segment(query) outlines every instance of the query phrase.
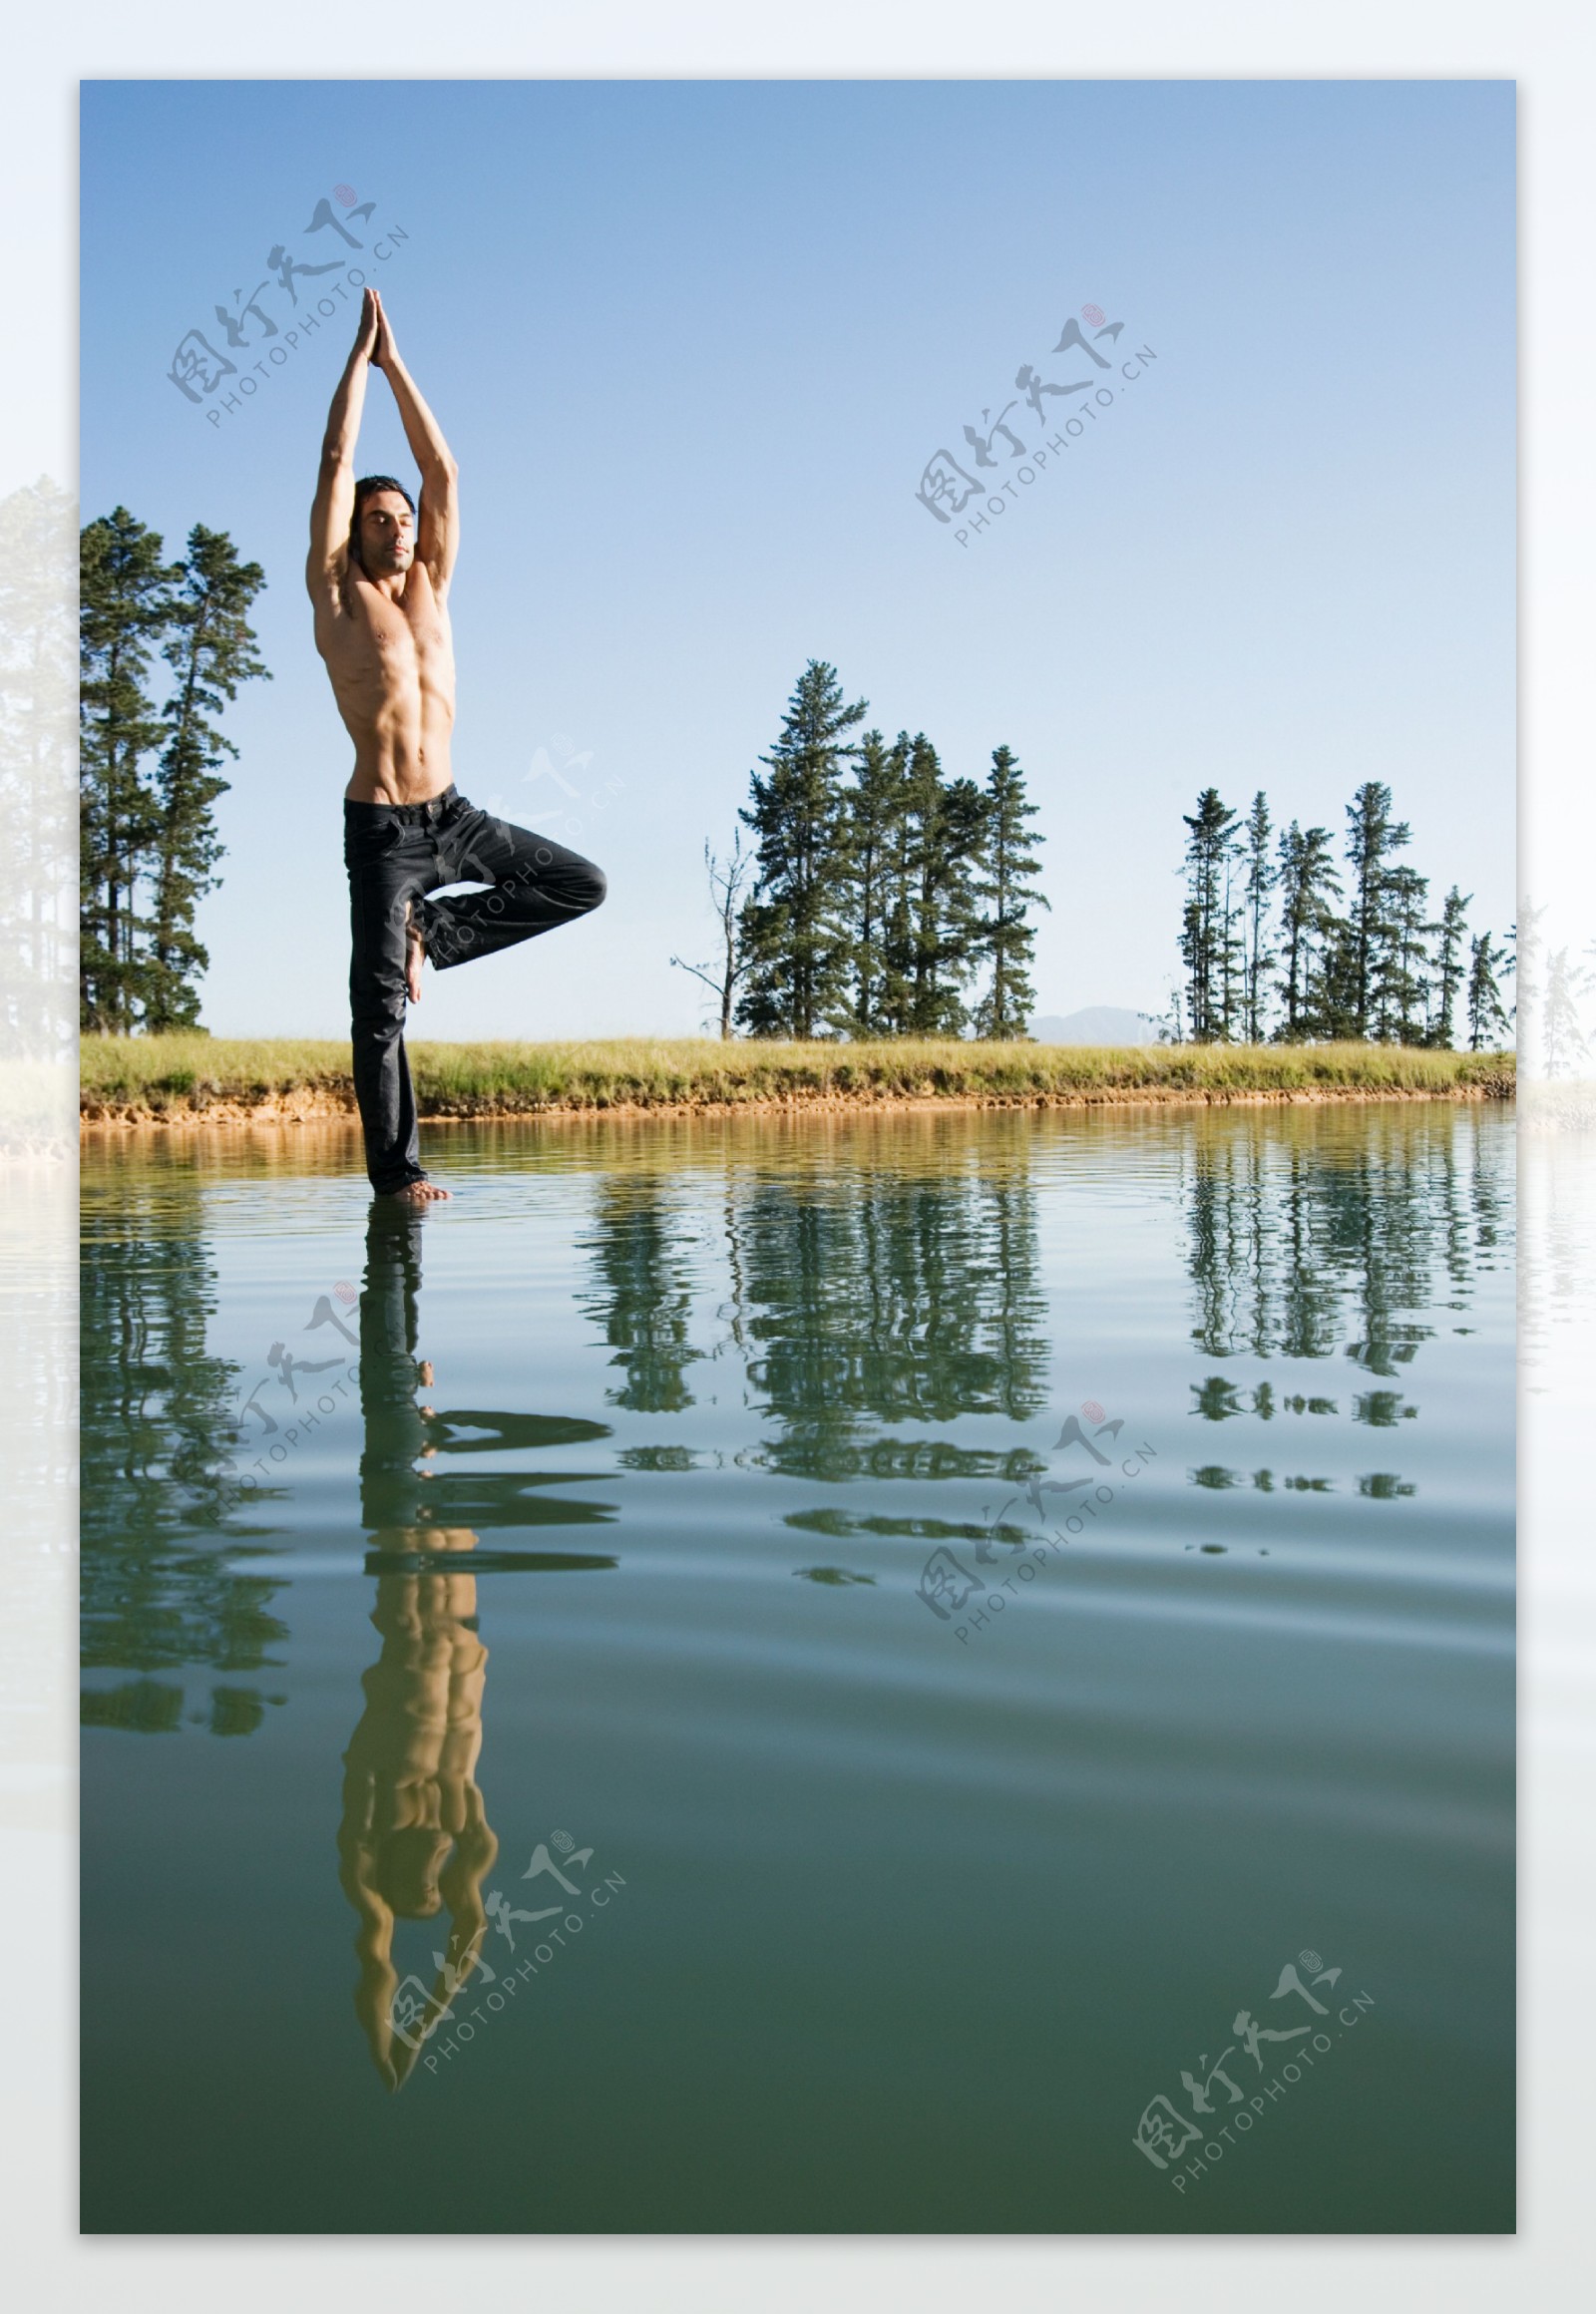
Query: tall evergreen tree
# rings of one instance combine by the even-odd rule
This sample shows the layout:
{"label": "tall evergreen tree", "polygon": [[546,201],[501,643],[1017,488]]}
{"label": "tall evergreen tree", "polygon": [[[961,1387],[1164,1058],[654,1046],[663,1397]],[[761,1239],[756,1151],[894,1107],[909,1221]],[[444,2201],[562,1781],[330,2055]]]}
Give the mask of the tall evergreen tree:
{"label": "tall evergreen tree", "polygon": [[1465,962],[1466,913],[1473,896],[1463,896],[1454,883],[1443,900],[1435,955],[1434,1011],[1427,1025],[1425,1041],[1444,1050],[1454,1046],[1457,1000],[1463,990],[1468,968]]}
{"label": "tall evergreen tree", "polygon": [[138,937],[148,927],[138,914],[138,886],[161,827],[161,798],[144,767],[167,733],[146,687],[154,645],[172,622],[178,570],[163,563],[163,539],[121,506],[80,533],[81,1026],[87,1031],[129,1033],[141,1014]]}
{"label": "tall evergreen tree", "polygon": [[1218,1039],[1234,1043],[1244,1032],[1246,970],[1244,882],[1238,834],[1225,857],[1218,957],[1219,1012]]}
{"label": "tall evergreen tree", "polygon": [[1505,962],[1504,952],[1498,949],[1487,930],[1472,939],[1465,1000],[1468,1025],[1469,1050],[1477,1051],[1492,1045],[1498,1038],[1505,1040],[1508,1034],[1508,1024],[1496,975]]}
{"label": "tall evergreen tree", "polygon": [[[1437,922],[1426,921],[1429,881],[1396,857],[1410,841],[1410,827],[1393,817],[1391,789],[1368,780],[1347,808],[1348,903],[1341,914],[1342,877],[1332,859],[1330,831],[1293,821],[1273,847],[1267,796],[1260,790],[1242,827],[1214,788],[1205,789],[1184,822],[1188,832],[1180,952],[1186,970],[1186,1004],[1193,1040],[1258,1039],[1278,990],[1277,1042],[1332,1038],[1393,1040],[1451,1048],[1465,997],[1474,1035],[1492,1034],[1501,1019],[1496,973],[1514,970],[1510,947],[1468,945],[1466,917],[1472,899],[1451,886]],[[1278,893],[1278,925],[1267,923],[1270,892]]]}
{"label": "tall evergreen tree", "polygon": [[1347,810],[1349,823],[1347,847],[1350,885],[1343,999],[1352,1034],[1363,1039],[1375,1032],[1377,993],[1395,935],[1392,907],[1391,856],[1410,841],[1409,824],[1393,821],[1391,788],[1385,783],[1370,781],[1361,784]]}
{"label": "tall evergreen tree", "polygon": [[841,824],[839,876],[843,889],[849,953],[849,990],[841,1021],[853,1036],[866,1038],[891,1032],[894,997],[893,914],[901,868],[906,807],[907,743],[890,748],[879,731],[871,729],[861,739],[853,787],[846,793]]}
{"label": "tall evergreen tree", "polygon": [[1375,1038],[1409,1045],[1423,1041],[1429,1008],[1428,940],[1441,929],[1425,920],[1429,882],[1405,864],[1389,869],[1385,875],[1384,936],[1379,947],[1372,995]]}
{"label": "tall evergreen tree", "polygon": [[1330,919],[1316,957],[1309,994],[1309,1009],[1315,1038],[1351,1040],[1367,1035],[1368,1030],[1359,1028],[1358,999],[1358,949],[1351,917],[1338,915]]}
{"label": "tall evergreen tree", "polygon": [[1334,900],[1340,891],[1340,879],[1331,856],[1331,831],[1318,826],[1303,832],[1295,819],[1280,840],[1278,873],[1281,898],[1281,936],[1283,944],[1282,1018],[1277,1034],[1281,1041],[1299,1041],[1318,1032],[1314,997],[1320,975],[1316,962],[1335,925]]}
{"label": "tall evergreen tree", "polygon": [[1186,967],[1189,1032],[1194,1042],[1221,1041],[1228,1035],[1227,992],[1231,983],[1234,932],[1229,899],[1229,872],[1235,846],[1236,811],[1224,804],[1216,788],[1201,792],[1194,815],[1183,815],[1189,834],[1186,858],[1187,897],[1181,942],[1182,960]]}
{"label": "tall evergreen tree", "polygon": [[846,1008],[849,942],[839,915],[845,898],[841,883],[841,775],[857,751],[847,735],[864,717],[867,702],[847,703],[833,667],[811,659],[794,689],[778,740],[751,779],[751,804],[739,815],[756,838],[758,891],[742,910],[742,940],[749,966],[737,1016],[756,1035],[810,1038]]}
{"label": "tall evergreen tree", "polygon": [[922,732],[910,745],[906,790],[911,888],[910,927],[912,964],[906,1031],[922,1038],[962,1035],[967,1017],[961,990],[971,971],[976,931],[975,869],[985,833],[986,810],[981,791],[968,777],[945,782],[937,752]]}
{"label": "tall evergreen tree", "polygon": [[216,884],[213,871],[223,849],[215,832],[212,806],[230,784],[218,776],[222,758],[238,754],[215,721],[244,680],[271,677],[255,651],[256,637],[247,620],[248,608],[265,583],[260,565],[241,563],[229,537],[197,524],[192,532],[172,612],[175,629],[163,650],[179,681],[165,712],[170,734],[159,767],[160,822],[154,845],[151,953],[143,980],[145,1026],[152,1031],[196,1027],[199,1017],[199,978],[208,966],[208,956],[193,931],[197,902]]}
{"label": "tall evergreen tree", "polygon": [[992,979],[976,1010],[976,1034],[987,1039],[1005,1040],[1024,1037],[1036,999],[1029,974],[1036,935],[1026,913],[1033,905],[1050,910],[1050,903],[1035,883],[1041,869],[1032,847],[1042,839],[1031,834],[1025,823],[1037,816],[1037,808],[1027,801],[1024,774],[1007,746],[995,749],[985,791],[985,839],[973,890],[984,911],[975,931],[976,956],[991,965]]}
{"label": "tall evergreen tree", "polygon": [[1265,793],[1257,791],[1245,827],[1245,869],[1244,902],[1246,915],[1245,1033],[1248,1043],[1262,1042],[1271,976],[1278,959],[1266,946],[1269,898],[1278,881],[1278,870],[1271,855],[1270,840],[1273,832]]}
{"label": "tall evergreen tree", "polygon": [[908,732],[901,730],[886,756],[881,775],[890,799],[883,852],[883,910],[880,974],[874,1004],[875,1033],[900,1036],[911,1033],[916,979],[915,967],[918,830],[911,808],[910,771],[913,743]]}

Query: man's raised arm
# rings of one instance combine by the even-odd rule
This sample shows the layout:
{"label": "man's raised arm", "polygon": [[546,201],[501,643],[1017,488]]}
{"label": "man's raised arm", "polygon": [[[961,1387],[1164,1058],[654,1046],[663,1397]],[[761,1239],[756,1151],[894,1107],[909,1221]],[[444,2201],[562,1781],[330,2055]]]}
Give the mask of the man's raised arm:
{"label": "man's raised arm", "polygon": [[398,354],[387,315],[378,296],[379,331],[372,360],[385,374],[393,391],[412,456],[420,470],[422,481],[417,534],[417,553],[440,594],[446,589],[457,558],[459,540],[458,469],[436,420]]}
{"label": "man's raised arm", "polygon": [[335,596],[345,574],[354,501],[354,457],[364,403],[369,361],[377,341],[380,315],[375,291],[365,289],[358,333],[331,404],[312,509],[310,547],[306,569],[306,585],[317,604]]}

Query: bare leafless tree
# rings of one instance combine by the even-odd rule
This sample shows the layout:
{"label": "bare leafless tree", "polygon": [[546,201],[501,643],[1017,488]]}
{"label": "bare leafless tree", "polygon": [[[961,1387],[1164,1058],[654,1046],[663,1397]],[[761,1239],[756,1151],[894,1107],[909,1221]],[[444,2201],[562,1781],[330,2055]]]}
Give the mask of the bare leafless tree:
{"label": "bare leafless tree", "polygon": [[712,911],[720,928],[721,958],[696,966],[672,955],[670,964],[696,976],[715,992],[720,1005],[720,1034],[723,1041],[733,1038],[732,1018],[736,986],[749,966],[740,950],[739,921],[743,901],[750,896],[749,881],[755,865],[752,856],[743,850],[740,828],[735,831],[730,859],[722,861],[705,841],[704,858]]}

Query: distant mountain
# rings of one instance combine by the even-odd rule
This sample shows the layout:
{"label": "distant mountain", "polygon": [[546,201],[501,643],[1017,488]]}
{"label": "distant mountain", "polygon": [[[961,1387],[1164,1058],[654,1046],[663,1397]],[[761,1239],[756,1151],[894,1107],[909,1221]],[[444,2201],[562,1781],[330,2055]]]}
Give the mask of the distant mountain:
{"label": "distant mountain", "polygon": [[1100,1005],[1085,1008],[1064,1016],[1046,1015],[1032,1019],[1030,1033],[1037,1042],[1073,1045],[1138,1045],[1157,1042],[1156,1030],[1137,1012],[1119,1007]]}

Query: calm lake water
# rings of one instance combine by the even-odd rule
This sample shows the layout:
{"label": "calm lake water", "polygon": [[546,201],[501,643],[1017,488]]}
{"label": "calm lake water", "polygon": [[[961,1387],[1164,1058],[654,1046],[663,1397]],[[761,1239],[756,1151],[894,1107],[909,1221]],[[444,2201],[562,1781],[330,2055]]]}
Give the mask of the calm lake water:
{"label": "calm lake water", "polygon": [[97,1141],[84,1163],[83,2224],[91,2231],[1499,2231],[1513,2224],[1513,1144],[1511,1111],[1395,1104],[1343,1110],[943,1115],[439,1129],[427,1154],[458,1197],[423,1218],[374,1211],[343,1131]]}

